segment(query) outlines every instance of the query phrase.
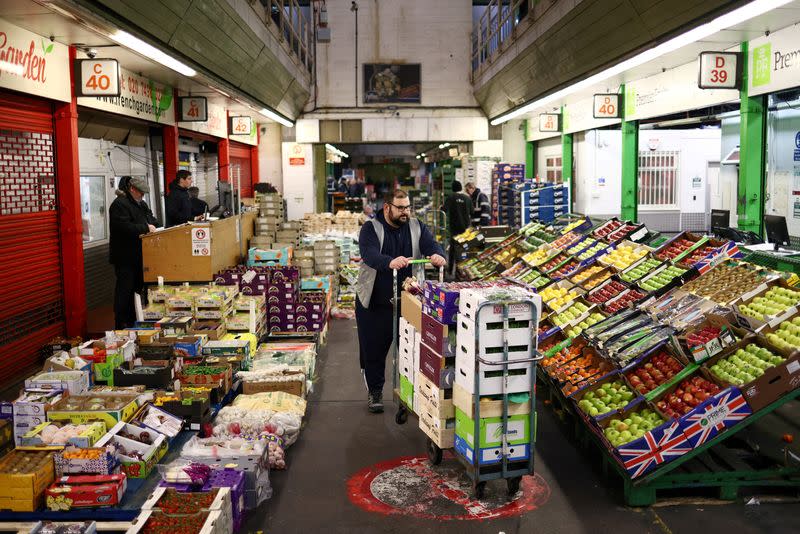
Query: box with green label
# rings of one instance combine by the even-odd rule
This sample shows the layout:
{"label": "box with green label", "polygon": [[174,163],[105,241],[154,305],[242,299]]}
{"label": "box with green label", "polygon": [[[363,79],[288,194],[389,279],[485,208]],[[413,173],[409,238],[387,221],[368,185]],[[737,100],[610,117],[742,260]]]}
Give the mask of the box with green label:
{"label": "box with green label", "polygon": [[[479,449],[502,446],[502,437],[503,417],[486,417],[479,420]],[[508,416],[507,441],[511,445],[530,443],[531,439],[530,424],[530,414]],[[475,421],[460,409],[456,408],[456,435],[461,437],[469,447],[474,448]]]}
{"label": "box with green label", "polygon": [[400,386],[399,390],[400,400],[410,409],[414,412],[414,385],[406,376],[400,376]]}
{"label": "box with green label", "polygon": [[106,361],[101,363],[93,363],[94,378],[95,382],[104,382],[111,386],[114,386],[114,369],[122,365],[124,359],[122,353],[115,352],[113,353],[108,353],[106,357]]}

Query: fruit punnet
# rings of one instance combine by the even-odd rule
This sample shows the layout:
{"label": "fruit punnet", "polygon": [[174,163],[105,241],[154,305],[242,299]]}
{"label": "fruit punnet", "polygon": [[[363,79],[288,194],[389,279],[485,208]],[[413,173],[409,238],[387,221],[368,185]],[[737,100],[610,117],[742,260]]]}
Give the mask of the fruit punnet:
{"label": "fruit punnet", "polygon": [[637,392],[643,395],[670,381],[670,379],[683,369],[683,365],[663,350],[652,357],[645,363],[627,374],[628,381]]}
{"label": "fruit punnet", "polygon": [[622,309],[626,308],[631,304],[645,298],[646,294],[635,289],[631,289],[625,293],[616,300],[605,305],[603,310],[609,313],[615,313]]}
{"label": "fruit punnet", "polygon": [[686,342],[689,347],[694,347],[707,344],[711,340],[715,339],[721,335],[721,329],[717,327],[713,327],[709,326],[697,331],[691,333],[686,336]]}
{"label": "fruit punnet", "polygon": [[649,258],[640,264],[628,271],[620,275],[621,279],[627,282],[633,282],[642,278],[661,264],[661,261]]}
{"label": "fruit punnet", "polygon": [[587,328],[605,319],[605,317],[600,313],[595,312],[591,314],[587,318],[580,322],[576,325],[567,329],[565,333],[568,337],[573,338],[578,336]]}
{"label": "fruit punnet", "polygon": [[587,300],[593,303],[599,304],[604,303],[614,298],[627,288],[626,286],[615,280],[614,279],[587,297]]}
{"label": "fruit punnet", "polygon": [[593,238],[587,238],[577,244],[570,247],[567,251],[568,254],[573,255],[577,254],[584,250],[597,244],[599,242]]}
{"label": "fruit punnet", "polygon": [[612,251],[602,257],[600,261],[603,263],[611,265],[620,270],[624,270],[647,254],[647,250],[643,248],[635,248],[632,245],[622,244]]}
{"label": "fruit punnet", "polygon": [[672,419],[678,418],[689,413],[693,409],[710,397],[715,395],[721,391],[717,385],[699,376],[695,376],[681,381],[673,391],[656,403],[657,408],[665,415]]}
{"label": "fruit punnet", "polygon": [[642,437],[649,431],[661,425],[664,421],[662,417],[655,411],[650,408],[645,408],[641,410],[629,413],[624,419],[620,417],[611,419],[604,431],[605,438],[616,448],[620,446]]}
{"label": "fruit punnet", "polygon": [[592,265],[594,266],[588,267],[573,277],[572,281],[576,283],[581,283],[588,279],[595,274],[603,270],[603,266]]}
{"label": "fruit punnet", "polygon": [[686,267],[692,267],[696,263],[704,259],[705,257],[714,252],[715,248],[717,248],[712,245],[705,245],[700,247],[694,251],[687,257],[682,260],[679,265]]}
{"label": "fruit punnet", "polygon": [[711,366],[710,371],[722,381],[739,386],[746,384],[763,375],[765,370],[783,362],[786,359],[766,349],[751,342],[743,349],[737,349],[733,354],[721,359]]}
{"label": "fruit punnet", "polygon": [[740,314],[759,320],[764,321],[766,316],[776,316],[793,306],[797,305],[800,300],[800,291],[797,291],[781,287],[773,287],[762,296],[757,297],[748,303],[739,307]]}
{"label": "fruit punnet", "polygon": [[606,248],[607,244],[598,242],[593,245],[589,248],[582,252],[578,255],[578,259],[582,261],[587,260],[591,258],[605,248]]}
{"label": "fruit punnet", "polygon": [[658,290],[670,283],[676,277],[686,273],[686,269],[671,265],[659,272],[650,278],[639,283],[639,286],[649,292]]}
{"label": "fruit punnet", "polygon": [[694,246],[695,242],[684,238],[681,238],[671,243],[663,250],[656,254],[656,257],[662,260],[671,260],[678,256],[693,246]]}
{"label": "fruit punnet", "polygon": [[602,385],[596,390],[586,392],[578,404],[579,408],[589,415],[593,417],[623,408],[636,396],[621,380],[616,380]]}
{"label": "fruit punnet", "polygon": [[775,332],[767,334],[766,337],[771,343],[780,349],[791,351],[800,349],[800,316],[794,318],[790,321],[784,321]]}
{"label": "fruit punnet", "polygon": [[552,319],[553,324],[560,327],[582,316],[589,308],[589,306],[581,302],[576,302],[564,311],[556,315]]}

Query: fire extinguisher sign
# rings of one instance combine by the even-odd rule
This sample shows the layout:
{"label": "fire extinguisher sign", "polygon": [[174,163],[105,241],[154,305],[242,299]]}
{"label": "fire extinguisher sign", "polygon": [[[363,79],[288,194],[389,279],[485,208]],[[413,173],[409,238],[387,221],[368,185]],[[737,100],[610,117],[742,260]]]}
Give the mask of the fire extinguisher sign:
{"label": "fire extinguisher sign", "polygon": [[191,229],[192,245],[192,256],[210,256],[211,250],[211,246],[210,242],[211,236],[211,231],[210,227],[197,227]]}

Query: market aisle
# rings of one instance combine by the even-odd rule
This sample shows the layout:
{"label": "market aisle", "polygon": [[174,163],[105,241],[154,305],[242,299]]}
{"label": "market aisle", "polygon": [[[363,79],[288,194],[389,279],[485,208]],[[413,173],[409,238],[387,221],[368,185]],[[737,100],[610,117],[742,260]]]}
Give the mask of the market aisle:
{"label": "market aisle", "polygon": [[319,378],[309,402],[308,416],[300,440],[288,450],[289,468],[285,471],[271,473],[275,496],[250,515],[243,532],[288,533],[431,533],[435,532],[484,533],[624,533],[697,532],[696,526],[701,524],[745,532],[761,532],[766,524],[776,532],[800,531],[800,517],[794,517],[792,505],[762,505],[756,508],[739,504],[700,507],[691,505],[661,509],[629,509],[622,506],[618,489],[613,482],[602,480],[598,466],[570,444],[550,409],[540,406],[536,456],[536,471],[550,486],[550,498],[538,509],[521,516],[487,521],[432,521],[397,515],[387,516],[362,510],[348,501],[346,485],[348,478],[365,467],[401,456],[424,455],[425,439],[412,416],[404,427],[394,423],[394,408],[388,386],[385,395],[387,410],[381,417],[367,413],[365,392],[358,368],[355,321],[332,320],[327,347],[321,351],[317,367]]}

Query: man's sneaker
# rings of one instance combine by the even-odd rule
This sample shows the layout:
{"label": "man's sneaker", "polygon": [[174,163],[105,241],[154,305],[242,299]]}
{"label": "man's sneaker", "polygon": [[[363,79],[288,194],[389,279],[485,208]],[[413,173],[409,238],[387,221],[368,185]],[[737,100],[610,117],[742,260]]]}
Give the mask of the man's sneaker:
{"label": "man's sneaker", "polygon": [[382,400],[382,393],[370,393],[368,399],[368,410],[372,413],[382,413],[384,410],[384,406]]}

